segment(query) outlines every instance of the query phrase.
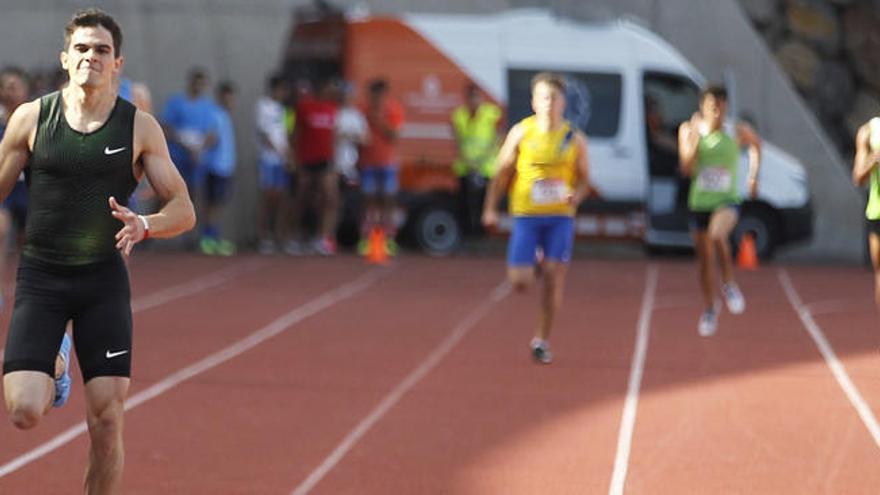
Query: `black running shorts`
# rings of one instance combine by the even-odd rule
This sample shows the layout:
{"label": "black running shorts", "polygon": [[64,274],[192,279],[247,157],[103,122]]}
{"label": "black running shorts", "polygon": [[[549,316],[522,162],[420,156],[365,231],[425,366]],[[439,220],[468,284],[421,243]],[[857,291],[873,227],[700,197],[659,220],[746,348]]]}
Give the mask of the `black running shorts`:
{"label": "black running shorts", "polygon": [[130,376],[132,345],[132,320],[130,304],[130,289],[127,269],[121,256],[117,254],[101,262],[78,266],[60,265],[22,256],[18,269],[15,303],[6,344],[3,367],[3,374],[22,370],[41,371],[53,376],[56,356],[68,321],[72,321],[74,344],[81,371],[85,382],[97,376]]}

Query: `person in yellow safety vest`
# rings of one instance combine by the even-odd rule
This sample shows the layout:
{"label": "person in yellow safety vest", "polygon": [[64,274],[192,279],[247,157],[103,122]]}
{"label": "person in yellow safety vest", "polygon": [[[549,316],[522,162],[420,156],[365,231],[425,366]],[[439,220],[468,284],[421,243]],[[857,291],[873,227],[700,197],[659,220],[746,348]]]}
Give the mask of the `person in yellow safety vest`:
{"label": "person in yellow safety vest", "polygon": [[477,235],[483,231],[480,219],[487,183],[495,175],[498,146],[498,126],[502,113],[501,109],[496,105],[483,99],[478,87],[470,82],[465,88],[465,103],[454,110],[451,115],[451,123],[456,144],[457,158],[453,165],[453,170],[459,181],[459,220],[466,235]]}

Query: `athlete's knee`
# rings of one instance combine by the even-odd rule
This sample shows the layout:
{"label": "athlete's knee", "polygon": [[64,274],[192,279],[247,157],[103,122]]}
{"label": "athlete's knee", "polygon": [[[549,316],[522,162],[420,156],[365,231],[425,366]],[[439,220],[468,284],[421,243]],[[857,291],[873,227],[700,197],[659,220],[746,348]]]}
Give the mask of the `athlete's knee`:
{"label": "athlete's knee", "polygon": [[43,408],[33,404],[13,401],[7,405],[8,411],[11,422],[19,429],[26,430],[33,428],[38,424],[42,416],[42,412]]}
{"label": "athlete's knee", "polygon": [[123,425],[123,409],[120,404],[120,407],[110,406],[97,411],[91,411],[88,415],[88,424],[89,432],[93,445],[101,447],[111,448],[122,435]]}
{"label": "athlete's knee", "polygon": [[509,274],[509,281],[512,287],[516,292],[523,293],[529,290],[533,283],[533,279],[532,275],[519,271],[514,271]]}
{"label": "athlete's knee", "polygon": [[511,280],[512,287],[516,292],[523,293],[527,292],[531,286],[531,281],[520,278],[516,278]]}

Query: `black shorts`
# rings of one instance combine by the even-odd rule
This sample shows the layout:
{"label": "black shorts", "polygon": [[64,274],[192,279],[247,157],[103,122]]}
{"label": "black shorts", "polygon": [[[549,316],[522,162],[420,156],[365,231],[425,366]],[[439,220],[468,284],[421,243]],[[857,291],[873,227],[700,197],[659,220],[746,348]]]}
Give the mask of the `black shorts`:
{"label": "black shorts", "polygon": [[697,211],[689,210],[689,225],[691,230],[700,231],[708,230],[709,225],[713,214],[718,211],[725,208],[733,208],[739,215],[739,205],[734,204],[730,205],[723,205],[711,211]]}
{"label": "black shorts", "polygon": [[121,256],[117,254],[104,261],[80,266],[63,266],[23,256],[18,267],[15,303],[6,344],[3,368],[3,374],[21,370],[40,371],[53,376],[56,358],[67,322],[72,320],[75,349],[84,381],[100,376],[130,376],[132,348],[132,320],[130,304],[130,289],[127,269]]}
{"label": "black shorts", "polygon": [[219,205],[225,203],[229,196],[230,188],[230,178],[222,176],[210,172],[205,175],[203,186],[207,202],[212,205]]}
{"label": "black shorts", "polygon": [[880,220],[874,220],[868,219],[866,220],[867,224],[867,228],[869,233],[874,233],[872,234],[880,235]]}
{"label": "black shorts", "polygon": [[306,163],[301,166],[297,168],[297,172],[301,172],[305,175],[312,176],[321,176],[325,173],[332,170],[331,166],[330,161],[324,160],[321,161]]}

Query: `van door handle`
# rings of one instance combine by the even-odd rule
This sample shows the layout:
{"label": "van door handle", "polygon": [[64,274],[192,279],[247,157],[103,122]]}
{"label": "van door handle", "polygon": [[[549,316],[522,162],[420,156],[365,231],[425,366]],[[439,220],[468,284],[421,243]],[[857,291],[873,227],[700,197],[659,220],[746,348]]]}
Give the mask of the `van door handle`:
{"label": "van door handle", "polygon": [[631,148],[624,146],[619,146],[613,146],[613,153],[616,158],[629,158],[631,155]]}

